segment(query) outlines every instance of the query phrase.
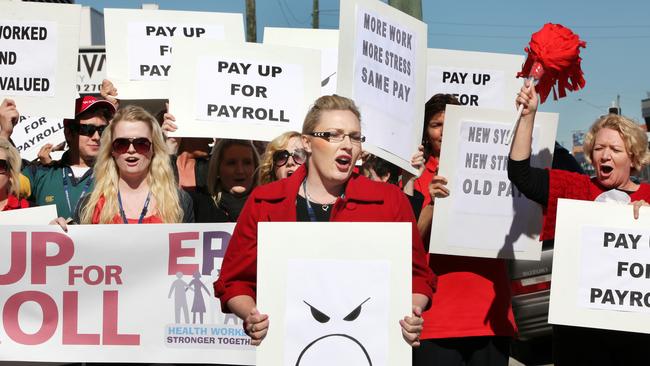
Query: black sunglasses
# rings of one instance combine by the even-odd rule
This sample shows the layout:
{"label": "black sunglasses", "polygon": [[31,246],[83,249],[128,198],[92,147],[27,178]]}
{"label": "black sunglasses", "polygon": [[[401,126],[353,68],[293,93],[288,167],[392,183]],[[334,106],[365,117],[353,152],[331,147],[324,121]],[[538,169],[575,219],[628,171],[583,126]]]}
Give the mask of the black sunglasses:
{"label": "black sunglasses", "polygon": [[152,143],[148,138],[142,137],[137,138],[134,137],[130,138],[116,138],[112,143],[112,150],[118,154],[122,154],[126,153],[132,144],[136,152],[136,153],[144,155],[150,151]]}
{"label": "black sunglasses", "polygon": [[307,152],[303,149],[297,149],[292,153],[288,152],[290,151],[284,150],[276,151],[273,155],[273,162],[276,167],[281,167],[287,164],[289,157],[292,157],[294,161],[298,166],[304,164],[307,158]]}
{"label": "black sunglasses", "polygon": [[8,171],[9,173],[10,167],[8,161],[4,159],[0,159],[0,174],[6,174]]}
{"label": "black sunglasses", "polygon": [[73,130],[77,132],[80,135],[91,137],[97,132],[100,137],[106,128],[108,126],[104,125],[99,126],[90,124],[75,124],[77,125],[73,125]]}

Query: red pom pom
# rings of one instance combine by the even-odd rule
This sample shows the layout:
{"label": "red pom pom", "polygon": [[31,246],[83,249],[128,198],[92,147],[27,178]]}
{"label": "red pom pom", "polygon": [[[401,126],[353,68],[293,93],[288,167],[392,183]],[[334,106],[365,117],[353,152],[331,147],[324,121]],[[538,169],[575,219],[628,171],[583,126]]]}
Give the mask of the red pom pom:
{"label": "red pom pom", "polygon": [[[579,55],[581,47],[586,47],[586,42],[580,40],[578,36],[569,29],[559,24],[546,23],[542,29],[532,35],[529,45],[525,50],[529,55],[521,71],[516,77],[527,77],[532,76],[538,80],[536,88],[543,104],[552,88],[555,100],[566,96],[566,90],[575,91],[584,87],[585,81],[580,65],[581,59]],[[555,85],[557,81],[559,91],[556,94]],[[543,69],[540,76],[539,70],[540,64]]]}

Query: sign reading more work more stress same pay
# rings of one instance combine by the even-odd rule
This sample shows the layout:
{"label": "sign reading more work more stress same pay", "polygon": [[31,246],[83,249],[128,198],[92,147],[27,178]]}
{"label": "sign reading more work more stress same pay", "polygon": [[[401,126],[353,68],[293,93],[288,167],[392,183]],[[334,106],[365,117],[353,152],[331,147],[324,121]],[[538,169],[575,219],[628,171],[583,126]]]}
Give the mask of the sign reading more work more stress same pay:
{"label": "sign reading more work more stress same pay", "polygon": [[48,4],[13,2],[4,1],[0,15],[0,101],[5,98],[14,99],[22,115],[33,116],[48,116],[61,118],[74,117],[74,101],[76,97],[75,84],[76,63],[79,40],[80,6],[64,4],[54,7]]}
{"label": "sign reading more work more stress same pay", "polygon": [[105,16],[107,63],[107,76],[114,84],[121,99],[168,99],[170,92],[168,83],[172,69],[173,39],[184,38],[202,40],[207,44],[223,41],[244,42],[243,18],[242,14],[154,10],[106,9]]}
{"label": "sign reading more work more stress same pay", "polygon": [[391,162],[417,175],[417,170],[410,165],[411,156],[416,152],[421,139],[425,85],[422,81],[426,76],[426,51],[427,29],[426,24],[379,1],[371,0],[349,0],[341,3],[339,41],[338,94],[352,98],[360,108],[362,130],[367,139],[363,146],[365,150]]}

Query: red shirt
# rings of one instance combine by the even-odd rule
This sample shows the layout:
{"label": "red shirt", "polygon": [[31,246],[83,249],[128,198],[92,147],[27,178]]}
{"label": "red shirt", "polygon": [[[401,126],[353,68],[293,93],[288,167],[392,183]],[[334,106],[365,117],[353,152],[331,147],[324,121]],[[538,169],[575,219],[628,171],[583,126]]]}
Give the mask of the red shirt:
{"label": "red shirt", "polygon": [[[437,276],[438,282],[436,293],[432,300],[431,308],[423,314],[424,323],[421,339],[431,339],[482,336],[513,336],[517,330],[512,311],[510,285],[505,260],[498,259],[429,254],[429,266]],[[437,172],[438,159],[432,156],[428,160],[422,174],[415,182],[414,187],[425,196],[424,206],[430,203],[429,184]],[[428,236],[425,241],[429,241]]]}
{"label": "red shirt", "polygon": [[[93,212],[92,224],[100,224],[100,215],[105,203],[105,199],[102,195],[98,201]],[[162,219],[157,215],[154,215],[143,218],[142,224],[150,224],[163,223]],[[112,221],[113,224],[123,224],[122,217],[118,214],[116,214]],[[138,224],[139,219],[135,219],[127,218],[127,222],[130,224]]]}
{"label": "red shirt", "polygon": [[10,194],[7,199],[7,201],[5,207],[0,211],[7,211],[24,208],[28,208],[29,207],[29,203],[26,199],[22,198],[20,199],[14,195]]}
{"label": "red shirt", "polygon": [[[248,199],[241,213],[224,257],[219,278],[214,284],[215,294],[220,298],[223,310],[228,311],[226,304],[233,296],[246,295],[256,298],[257,258],[257,222],[287,222],[296,221],[296,198],[301,184],[306,175],[306,169],[303,164],[291,177],[257,187]],[[405,196],[396,186],[371,181],[365,177],[353,174],[347,184],[344,198],[336,201],[329,216],[331,222],[410,222],[412,226],[412,261],[413,265],[412,292],[426,295],[430,300],[435,288],[435,277],[426,264],[426,255],[409,202]]]}
{"label": "red shirt", "polygon": [[[544,208],[544,217],[542,233],[540,240],[546,240],[553,239],[555,234],[555,229],[558,199],[562,198],[593,201],[602,193],[608,190],[597,183],[595,178],[590,178],[586,175],[560,170],[553,169],[549,171],[549,191],[547,204]],[[630,194],[632,202],[640,200],[650,201],[650,185],[645,183],[640,185],[638,190]]]}

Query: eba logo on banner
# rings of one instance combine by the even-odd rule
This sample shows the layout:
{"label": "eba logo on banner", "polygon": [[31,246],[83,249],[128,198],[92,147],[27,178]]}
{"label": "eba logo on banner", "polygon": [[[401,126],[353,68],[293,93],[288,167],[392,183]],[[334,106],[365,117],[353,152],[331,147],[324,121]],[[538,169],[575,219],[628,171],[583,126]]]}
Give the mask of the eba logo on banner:
{"label": "eba logo on banner", "polygon": [[[215,348],[242,349],[251,348],[250,339],[244,332],[240,319],[235,314],[222,314],[220,302],[213,294],[212,283],[217,280],[220,270],[214,263],[218,260],[223,260],[231,235],[231,233],[224,231],[170,233],[169,238],[169,257],[168,276],[170,283],[167,297],[170,303],[170,319],[173,323],[165,325],[165,346],[177,348]],[[200,249],[191,247],[191,243],[198,241]],[[193,259],[200,259],[201,263],[188,263]]]}

